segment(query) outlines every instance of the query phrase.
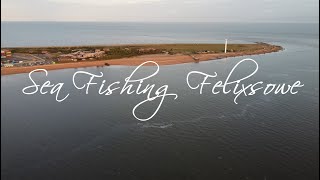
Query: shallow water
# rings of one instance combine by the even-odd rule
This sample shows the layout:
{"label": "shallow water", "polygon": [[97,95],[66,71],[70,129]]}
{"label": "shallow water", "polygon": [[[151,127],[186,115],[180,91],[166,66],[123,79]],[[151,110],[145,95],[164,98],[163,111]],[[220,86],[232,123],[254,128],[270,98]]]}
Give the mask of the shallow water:
{"label": "shallow water", "polygon": [[[228,24],[224,23],[208,24],[177,24],[73,23],[4,23],[1,30],[2,46],[33,46],[92,44],[185,42],[222,42],[227,36],[231,42],[248,42],[263,41],[283,46],[285,50],[281,52],[263,55],[247,56],[259,62],[259,72],[247,82],[263,81],[267,83],[292,83],[300,79],[305,85],[297,95],[265,95],[260,94],[250,97],[240,97],[238,105],[234,104],[232,95],[212,95],[209,88],[201,95],[196,91],[189,89],[185,80],[187,73],[193,70],[209,73],[218,72],[217,80],[224,80],[235,63],[246,57],[238,57],[206,62],[164,66],[160,66],[160,73],[147,82],[159,85],[169,84],[169,91],[179,95],[177,100],[167,99],[155,117],[148,122],[140,122],[133,117],[131,112],[133,107],[145,97],[123,95],[101,96],[93,90],[87,96],[83,91],[75,90],[72,84],[72,76],[75,71],[82,70],[97,74],[102,71],[107,82],[122,81],[133,71],[134,67],[117,66],[84,68],[49,71],[49,79],[55,83],[62,82],[66,83],[62,93],[72,92],[69,98],[61,103],[56,102],[54,96],[42,95],[24,96],[21,91],[24,87],[31,85],[26,74],[1,76],[1,112],[2,144],[1,176],[5,179],[228,179],[319,179],[319,153],[319,86],[318,82],[319,68],[319,38],[317,24]],[[155,107],[151,105],[139,110],[140,115],[148,115]],[[237,73],[238,76],[248,71],[250,67],[241,67]],[[41,74],[36,74],[35,79],[43,82],[47,79]],[[154,67],[145,67],[144,73],[152,73]],[[77,34],[85,34],[79,38],[75,38]],[[26,31],[19,31],[22,26]]]}

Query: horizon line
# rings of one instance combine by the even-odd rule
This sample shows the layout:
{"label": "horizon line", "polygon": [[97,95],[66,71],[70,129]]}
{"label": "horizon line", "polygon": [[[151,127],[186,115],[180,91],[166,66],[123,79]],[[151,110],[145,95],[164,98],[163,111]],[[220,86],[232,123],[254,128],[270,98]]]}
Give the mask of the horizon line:
{"label": "horizon line", "polygon": [[319,21],[302,22],[294,21],[259,21],[261,22],[255,21],[85,21],[79,20],[81,21],[73,20],[75,21],[63,20],[1,20],[1,22],[68,22],[72,23],[76,22],[91,23],[255,23],[259,24],[258,23],[262,24],[273,23],[277,24],[278,23],[297,24],[319,24]]}

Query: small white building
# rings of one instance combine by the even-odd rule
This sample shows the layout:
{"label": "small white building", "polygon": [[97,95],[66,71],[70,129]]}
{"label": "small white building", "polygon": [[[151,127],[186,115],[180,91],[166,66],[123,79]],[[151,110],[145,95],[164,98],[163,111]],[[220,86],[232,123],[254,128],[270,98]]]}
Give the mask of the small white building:
{"label": "small white building", "polygon": [[8,67],[13,67],[14,65],[10,63],[5,63],[7,64],[2,65],[7,68]]}

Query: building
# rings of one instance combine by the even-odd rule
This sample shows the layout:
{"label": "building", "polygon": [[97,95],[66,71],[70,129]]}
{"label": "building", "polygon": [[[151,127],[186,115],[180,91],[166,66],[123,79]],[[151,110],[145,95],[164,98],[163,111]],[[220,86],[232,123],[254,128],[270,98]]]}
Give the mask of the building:
{"label": "building", "polygon": [[7,68],[8,67],[13,67],[14,65],[10,63],[7,63],[2,65]]}
{"label": "building", "polygon": [[4,50],[1,50],[1,59],[2,59],[6,58],[6,54]]}
{"label": "building", "polygon": [[12,54],[10,50],[1,50],[1,59],[8,58],[12,57]]}
{"label": "building", "polygon": [[87,51],[78,51],[68,54],[64,54],[59,56],[59,61],[64,61],[73,60],[80,59],[78,60],[83,59],[81,60],[85,59],[96,58],[102,57],[105,53],[105,51],[97,50],[93,51],[95,52]]}

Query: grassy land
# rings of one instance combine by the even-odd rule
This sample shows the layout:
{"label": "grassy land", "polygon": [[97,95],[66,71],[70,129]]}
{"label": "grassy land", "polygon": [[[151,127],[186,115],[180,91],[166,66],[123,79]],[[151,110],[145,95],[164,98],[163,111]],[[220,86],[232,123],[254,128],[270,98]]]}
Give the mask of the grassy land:
{"label": "grassy land", "polygon": [[[45,59],[51,63],[55,62],[57,63],[39,66],[35,65],[28,65],[25,67],[15,67],[1,68],[1,75],[5,75],[23,73],[27,73],[40,67],[48,70],[52,70],[69,68],[90,67],[97,66],[122,65],[137,66],[146,61],[151,59],[161,65],[171,65],[176,64],[197,62],[210,60],[249,55],[265,54],[268,53],[281,51],[283,48],[279,46],[262,43],[257,43],[253,44],[228,44],[228,53],[224,53],[224,44],[157,44],[135,45],[100,46],[62,47],[45,47],[23,48],[5,48],[10,50],[14,53],[29,54],[33,54],[36,56],[45,57]],[[77,53],[66,56],[62,56],[60,55],[72,53],[72,52],[82,51],[79,58]],[[98,53],[99,56],[91,56],[93,52]],[[84,59],[83,54],[91,53]],[[142,56],[140,55],[152,54],[152,56]],[[174,54],[172,56],[167,54]],[[133,58],[126,58],[128,57],[135,57]],[[98,49],[100,51],[94,51]]]}
{"label": "grassy land", "polygon": [[[96,49],[107,50],[105,55],[94,60],[102,60],[116,59],[136,56],[150,54],[159,54],[163,53],[176,54],[194,54],[206,52],[209,53],[219,53],[224,52],[224,44],[148,44],[144,45],[128,45],[106,46],[85,46],[63,47],[45,47],[23,48],[8,48],[14,53],[42,54],[45,51],[56,57],[62,54],[67,54],[78,50],[87,51],[93,51]],[[262,49],[271,45],[263,43],[257,43],[253,44],[228,44],[228,52],[234,52],[253,51],[257,50]]]}

